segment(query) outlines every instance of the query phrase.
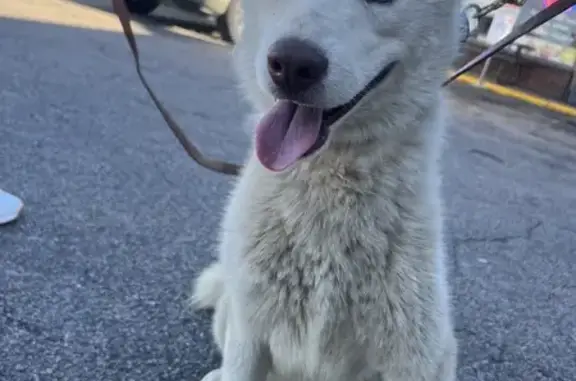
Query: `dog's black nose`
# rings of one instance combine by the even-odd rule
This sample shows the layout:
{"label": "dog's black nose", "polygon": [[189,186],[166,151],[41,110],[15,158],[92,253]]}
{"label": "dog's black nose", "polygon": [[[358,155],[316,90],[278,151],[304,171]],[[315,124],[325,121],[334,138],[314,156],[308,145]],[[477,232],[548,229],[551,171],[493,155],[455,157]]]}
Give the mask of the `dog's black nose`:
{"label": "dog's black nose", "polygon": [[268,70],[272,80],[281,92],[288,96],[295,95],[308,89],[315,84],[321,81],[326,74],[328,67],[328,60],[321,50],[317,47],[308,42],[294,38],[288,38],[277,41],[272,46],[268,54]]}

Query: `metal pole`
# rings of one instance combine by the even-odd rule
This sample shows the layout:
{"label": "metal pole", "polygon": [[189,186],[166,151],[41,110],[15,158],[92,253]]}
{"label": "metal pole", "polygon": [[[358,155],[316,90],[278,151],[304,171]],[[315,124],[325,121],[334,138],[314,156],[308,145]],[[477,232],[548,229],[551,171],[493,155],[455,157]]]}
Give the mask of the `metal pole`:
{"label": "metal pole", "polygon": [[483,82],[488,70],[490,64],[492,59],[492,57],[491,57],[487,59],[484,64],[480,75],[477,81],[476,85],[478,86],[482,86],[482,82]]}

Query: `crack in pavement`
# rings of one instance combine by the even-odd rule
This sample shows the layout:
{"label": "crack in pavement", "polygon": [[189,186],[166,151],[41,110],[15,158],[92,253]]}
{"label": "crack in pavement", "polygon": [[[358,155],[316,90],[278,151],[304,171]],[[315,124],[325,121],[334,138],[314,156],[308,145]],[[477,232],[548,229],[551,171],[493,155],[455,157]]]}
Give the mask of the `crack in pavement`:
{"label": "crack in pavement", "polygon": [[489,159],[499,164],[505,164],[504,160],[498,156],[494,154],[484,150],[473,148],[475,149],[472,149],[468,150],[469,153],[484,157]]}
{"label": "crack in pavement", "polygon": [[462,238],[452,237],[452,262],[456,273],[461,275],[461,264],[458,256],[460,247],[468,243],[507,243],[514,240],[520,239],[531,240],[535,230],[543,225],[542,221],[539,220],[527,228],[524,234],[518,235],[489,236],[483,237],[470,237]]}

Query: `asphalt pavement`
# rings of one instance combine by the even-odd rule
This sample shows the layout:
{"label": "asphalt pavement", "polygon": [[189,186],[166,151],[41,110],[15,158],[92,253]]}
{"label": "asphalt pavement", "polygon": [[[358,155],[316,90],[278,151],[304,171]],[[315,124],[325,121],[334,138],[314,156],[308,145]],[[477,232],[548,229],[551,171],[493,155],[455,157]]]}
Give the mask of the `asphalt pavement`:
{"label": "asphalt pavement", "polygon": [[[100,0],[18,0],[0,5],[0,187],[24,199],[26,212],[16,224],[0,227],[0,381],[193,381],[218,364],[218,356],[211,343],[208,314],[190,312],[185,306],[194,274],[212,259],[215,233],[232,179],[200,169],[187,157],[161,119],[135,75],[127,46],[117,22]],[[444,166],[447,236],[455,316],[460,349],[459,381],[576,381],[576,138],[574,121],[454,84],[449,100],[451,112]],[[197,30],[184,30],[169,23],[143,22],[137,28],[145,71],[159,95],[194,140],[210,155],[240,161],[249,142],[241,127],[246,106],[238,94],[230,65],[230,47],[220,43],[207,25],[199,22]]]}

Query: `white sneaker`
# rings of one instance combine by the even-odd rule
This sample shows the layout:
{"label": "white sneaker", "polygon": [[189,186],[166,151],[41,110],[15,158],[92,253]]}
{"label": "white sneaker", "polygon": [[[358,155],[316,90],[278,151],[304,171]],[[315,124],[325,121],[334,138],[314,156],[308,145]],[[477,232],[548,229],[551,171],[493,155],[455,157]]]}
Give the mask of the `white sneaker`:
{"label": "white sneaker", "polygon": [[0,225],[8,223],[14,221],[19,215],[23,207],[23,202],[19,198],[0,189]]}

